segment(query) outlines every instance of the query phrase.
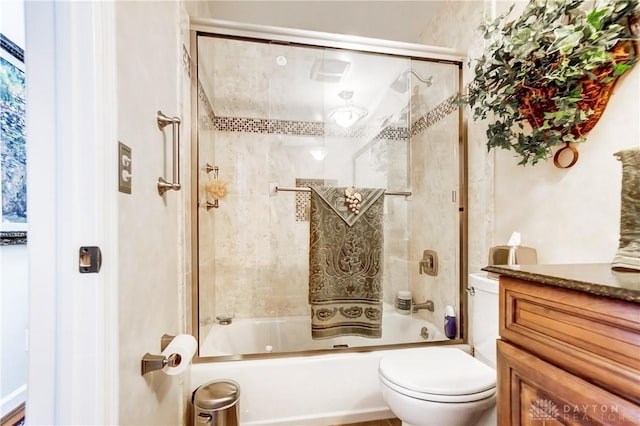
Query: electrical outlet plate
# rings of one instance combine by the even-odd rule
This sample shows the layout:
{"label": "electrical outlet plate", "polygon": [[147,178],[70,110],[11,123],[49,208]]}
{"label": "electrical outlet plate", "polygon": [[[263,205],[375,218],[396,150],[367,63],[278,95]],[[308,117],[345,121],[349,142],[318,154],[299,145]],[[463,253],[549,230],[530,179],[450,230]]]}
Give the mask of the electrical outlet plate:
{"label": "electrical outlet plate", "polygon": [[127,194],[131,194],[132,184],[132,163],[131,148],[119,141],[118,158],[118,171],[119,191]]}

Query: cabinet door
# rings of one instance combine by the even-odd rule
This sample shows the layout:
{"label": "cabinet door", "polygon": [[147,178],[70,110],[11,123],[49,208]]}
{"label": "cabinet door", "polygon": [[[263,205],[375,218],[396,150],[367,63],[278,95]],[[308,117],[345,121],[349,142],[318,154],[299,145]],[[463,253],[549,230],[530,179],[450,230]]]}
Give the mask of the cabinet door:
{"label": "cabinet door", "polygon": [[497,356],[498,384],[498,419],[501,426],[529,425],[533,426],[550,425],[640,425],[640,406],[606,391],[532,355],[506,342],[499,340]]}
{"label": "cabinet door", "polygon": [[598,384],[623,398],[640,402],[640,304],[596,296],[567,289],[533,283],[501,276],[500,283],[500,337],[530,353],[590,382]]}

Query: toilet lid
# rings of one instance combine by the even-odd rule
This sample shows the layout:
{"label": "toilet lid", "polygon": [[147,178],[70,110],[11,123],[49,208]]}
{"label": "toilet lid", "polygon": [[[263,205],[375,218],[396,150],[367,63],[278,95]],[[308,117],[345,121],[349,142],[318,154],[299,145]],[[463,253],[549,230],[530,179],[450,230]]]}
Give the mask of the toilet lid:
{"label": "toilet lid", "polygon": [[379,374],[390,382],[413,393],[450,396],[479,394],[495,388],[496,384],[496,371],[459,349],[455,348],[423,348],[425,349],[399,351],[395,354],[387,355],[382,358],[379,364]]}

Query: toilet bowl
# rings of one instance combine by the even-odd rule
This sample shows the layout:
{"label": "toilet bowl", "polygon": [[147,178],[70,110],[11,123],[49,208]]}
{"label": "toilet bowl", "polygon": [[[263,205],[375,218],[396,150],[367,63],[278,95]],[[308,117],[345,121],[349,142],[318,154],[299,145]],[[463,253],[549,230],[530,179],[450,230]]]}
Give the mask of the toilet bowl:
{"label": "toilet bowl", "polygon": [[400,351],[396,354],[388,355],[381,359],[379,366],[379,375],[383,397],[394,414],[403,422],[403,426],[429,426],[433,425],[462,426],[472,425],[487,409],[495,405],[496,381],[496,373],[493,369],[457,348],[432,347],[408,351]]}
{"label": "toilet bowl", "polygon": [[490,419],[494,415],[496,398],[495,343],[498,336],[498,283],[481,274],[470,274],[469,285],[472,296],[469,311],[471,338],[470,342],[475,348],[476,358],[455,347],[431,347],[398,351],[382,358],[379,364],[379,377],[381,385],[382,396],[393,413],[403,422],[403,426],[472,426],[486,413]]}

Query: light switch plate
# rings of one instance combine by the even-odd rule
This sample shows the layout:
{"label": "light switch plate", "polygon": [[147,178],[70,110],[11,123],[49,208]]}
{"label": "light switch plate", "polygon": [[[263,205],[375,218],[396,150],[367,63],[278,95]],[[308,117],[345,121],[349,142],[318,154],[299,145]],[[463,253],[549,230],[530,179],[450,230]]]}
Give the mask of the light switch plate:
{"label": "light switch plate", "polygon": [[127,194],[131,194],[132,186],[132,161],[131,148],[119,141],[118,156],[118,171],[119,191]]}

